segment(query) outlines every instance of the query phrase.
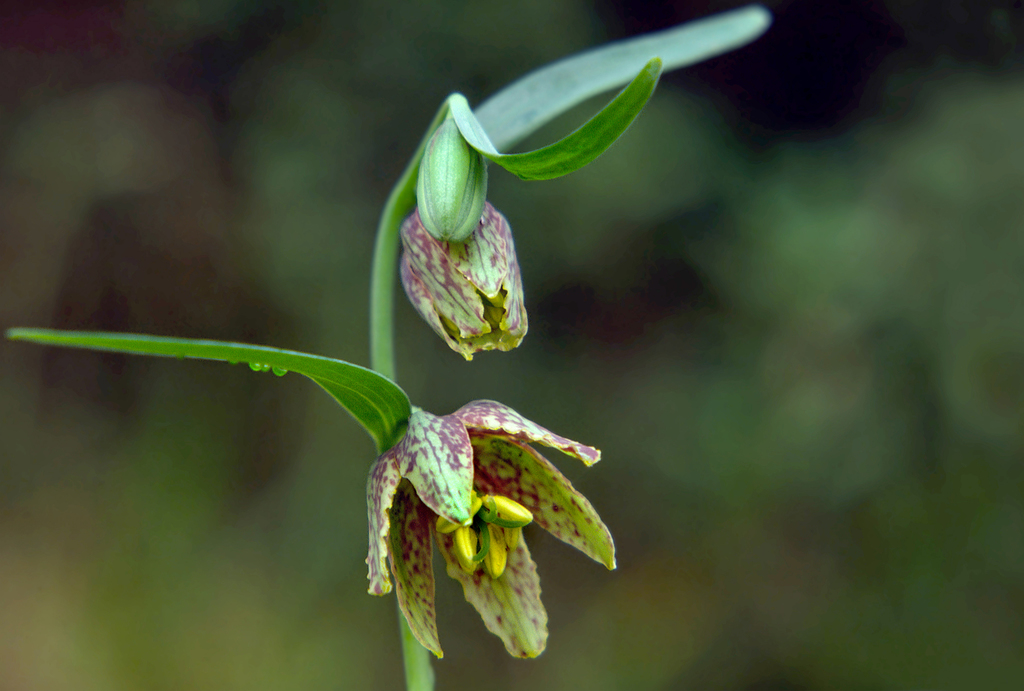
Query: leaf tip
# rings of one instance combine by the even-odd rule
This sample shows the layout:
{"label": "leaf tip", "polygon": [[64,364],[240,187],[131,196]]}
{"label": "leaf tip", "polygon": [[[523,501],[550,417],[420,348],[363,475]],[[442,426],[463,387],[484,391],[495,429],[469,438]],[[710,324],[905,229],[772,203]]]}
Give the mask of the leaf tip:
{"label": "leaf tip", "polygon": [[6,330],[5,333],[5,338],[8,340],[32,340],[34,329],[22,327],[14,327]]}
{"label": "leaf tip", "polygon": [[771,10],[760,4],[752,4],[724,13],[722,17],[734,17],[739,21],[743,22],[743,40],[741,45],[754,41],[766,32],[774,20]]}

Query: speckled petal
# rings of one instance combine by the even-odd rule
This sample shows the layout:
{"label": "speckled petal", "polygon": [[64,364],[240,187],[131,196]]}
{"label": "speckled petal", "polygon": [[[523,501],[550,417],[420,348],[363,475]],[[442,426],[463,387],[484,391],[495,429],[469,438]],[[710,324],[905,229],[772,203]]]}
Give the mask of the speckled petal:
{"label": "speckled petal", "polygon": [[459,565],[453,550],[453,536],[437,534],[439,547],[446,562],[448,575],[462,584],[465,597],[477,610],[488,630],[500,637],[511,655],[523,658],[537,657],[544,650],[548,636],[546,612],[540,598],[540,586],[536,568],[523,539],[519,540],[515,550],[509,554],[505,571],[499,579],[492,579],[482,567],[472,574],[467,574]]}
{"label": "speckled petal", "polygon": [[459,350],[459,345],[446,331],[434,307],[429,291],[410,266],[408,253],[403,253],[400,265],[401,279],[402,284],[408,298],[413,307],[435,332],[440,336],[454,349]]}
{"label": "speckled petal", "polygon": [[368,593],[376,595],[382,595],[390,592],[391,588],[386,561],[387,545],[387,537],[389,529],[389,511],[401,476],[391,450],[379,457],[371,468],[367,483],[367,506],[369,530],[369,551],[367,559],[369,584]]}
{"label": "speckled petal", "polygon": [[485,319],[483,301],[477,290],[453,264],[448,257],[447,244],[435,240],[422,225],[416,211],[401,226],[401,238],[410,269],[419,279],[431,297],[435,310],[450,320],[463,338],[482,335],[492,330]]}
{"label": "speckled petal", "polygon": [[509,240],[510,270],[505,282],[506,295],[505,308],[505,314],[500,325],[511,334],[517,334],[521,340],[525,336],[528,330],[528,321],[525,306],[520,267],[516,258],[514,245],[510,236]]}
{"label": "speckled petal", "polygon": [[450,416],[442,417],[417,409],[411,414],[405,437],[387,454],[393,454],[401,476],[411,481],[420,499],[433,511],[451,521],[462,524],[469,520],[473,474],[472,449],[466,429],[458,420]]}
{"label": "speckled petal", "polygon": [[433,525],[437,517],[418,499],[412,485],[404,479],[399,485],[390,514],[389,555],[396,586],[399,605],[413,633],[422,645],[439,657],[443,656],[437,634],[434,599],[434,580],[432,562],[432,541]]}
{"label": "speckled petal", "polygon": [[600,450],[581,444],[555,434],[525,418],[507,406],[494,401],[480,400],[470,402],[451,415],[460,419],[468,429],[486,432],[496,432],[521,441],[540,443],[560,450],[579,459],[589,466],[600,460]]}
{"label": "speckled petal", "polygon": [[611,569],[615,568],[614,544],[610,534],[593,507],[554,466],[530,447],[498,437],[471,435],[476,465],[475,485],[478,492],[506,496],[520,503],[533,513],[535,522],[553,535]]}
{"label": "speckled petal", "polygon": [[477,227],[469,240],[463,243],[445,243],[449,259],[454,267],[468,279],[479,291],[492,298],[498,294],[509,276],[510,264],[516,261],[513,247],[510,227],[506,218],[487,201],[484,206],[481,222]]}

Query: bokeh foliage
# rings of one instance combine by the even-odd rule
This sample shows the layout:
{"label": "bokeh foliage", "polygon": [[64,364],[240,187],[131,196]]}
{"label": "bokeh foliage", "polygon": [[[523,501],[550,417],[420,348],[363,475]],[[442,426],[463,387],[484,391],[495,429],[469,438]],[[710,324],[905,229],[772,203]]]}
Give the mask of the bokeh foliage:
{"label": "bokeh foliage", "polygon": [[[667,80],[621,142],[588,168],[558,181],[525,184],[492,167],[491,200],[513,224],[533,328],[518,351],[462,362],[404,305],[399,305],[399,380],[417,404],[444,414],[475,398],[497,398],[554,430],[602,448],[604,461],[591,470],[562,466],[612,527],[620,568],[610,574],[539,531],[529,533],[551,619],[550,649],[536,662],[511,661],[439,569],[439,628],[447,656],[436,667],[440,688],[552,688],[1009,688],[1024,675],[1024,167],[1024,87],[1016,10],[996,7],[974,35],[949,38],[950,51],[923,55],[915,36],[945,34],[903,2],[884,5],[908,40],[869,81],[863,106],[826,131],[768,138],[727,101]],[[0,324],[132,331],[266,343],[365,363],[368,266],[376,217],[387,192],[444,96],[459,89],[474,103],[536,65],[618,35],[611,13],[581,2],[463,3],[395,7],[380,3],[156,2],[52,6],[3,34]],[[308,382],[209,363],[146,360],[0,344],[0,688],[392,688],[400,684],[394,601],[365,596],[365,475],[375,451],[361,430]],[[594,111],[583,106],[537,133],[535,144],[554,140]]]}

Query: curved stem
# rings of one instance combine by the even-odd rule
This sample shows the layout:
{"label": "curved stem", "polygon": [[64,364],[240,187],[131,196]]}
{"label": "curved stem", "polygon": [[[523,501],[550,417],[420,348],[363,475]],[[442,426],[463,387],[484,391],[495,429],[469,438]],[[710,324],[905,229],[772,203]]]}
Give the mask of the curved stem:
{"label": "curved stem", "polygon": [[370,308],[370,358],[371,368],[392,380],[396,380],[394,348],[394,300],[399,243],[399,227],[404,218],[415,206],[415,188],[419,162],[430,137],[443,120],[448,110],[447,100],[439,110],[415,153],[388,197],[378,225],[371,271]]}
{"label": "curved stem", "polygon": [[[439,110],[415,153],[387,198],[378,226],[371,272],[370,301],[370,363],[372,369],[394,381],[396,373],[394,349],[394,300],[399,244],[400,223],[415,205],[415,188],[419,162],[430,137],[443,120],[448,110],[447,101]],[[417,642],[399,607],[398,613],[407,691],[433,691],[434,677],[429,658],[429,651]]]}

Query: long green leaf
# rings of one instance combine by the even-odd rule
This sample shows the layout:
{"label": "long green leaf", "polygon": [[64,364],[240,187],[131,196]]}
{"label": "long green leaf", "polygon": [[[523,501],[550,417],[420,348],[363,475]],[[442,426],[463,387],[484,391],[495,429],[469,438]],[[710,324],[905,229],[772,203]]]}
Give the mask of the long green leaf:
{"label": "long green leaf", "polygon": [[214,360],[232,363],[248,363],[251,368],[283,374],[290,371],[306,376],[322,387],[356,419],[374,439],[380,453],[389,448],[400,439],[411,411],[410,401],[403,390],[384,376],[363,367],[331,358],[269,347],[210,340],[200,340],[115,333],[63,331],[44,329],[16,328],[6,331],[7,338],[46,344],[136,354]]}
{"label": "long green leaf", "polygon": [[509,85],[480,104],[474,112],[496,150],[506,150],[553,118],[588,98],[625,85],[652,56],[662,58],[665,72],[685,67],[738,48],[756,39],[766,31],[772,20],[770,12],[760,5],[750,5],[741,8],[697,20],[662,31],[608,44],[576,54],[535,70]]}
{"label": "long green leaf", "polygon": [[580,128],[564,138],[548,146],[527,153],[501,154],[490,140],[483,125],[472,112],[466,99],[460,94],[451,95],[448,102],[453,118],[469,144],[486,157],[524,180],[544,180],[559,177],[575,171],[591,162],[615,142],[639,114],[653,93],[662,69],[662,60],[654,56],[627,87],[603,109]]}

